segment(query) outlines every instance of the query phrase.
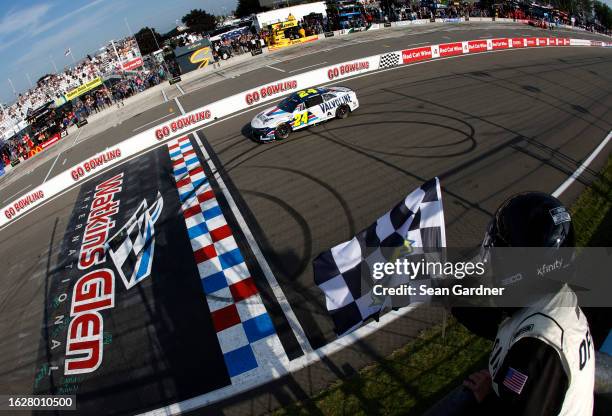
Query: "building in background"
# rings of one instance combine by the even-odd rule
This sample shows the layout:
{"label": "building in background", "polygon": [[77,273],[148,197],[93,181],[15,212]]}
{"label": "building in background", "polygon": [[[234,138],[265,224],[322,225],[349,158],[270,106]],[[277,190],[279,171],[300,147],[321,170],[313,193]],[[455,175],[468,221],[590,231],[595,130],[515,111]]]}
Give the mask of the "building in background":
{"label": "building in background", "polygon": [[259,5],[262,7],[266,7],[272,9],[292,6],[302,4],[307,2],[304,0],[259,0]]}
{"label": "building in background", "polygon": [[[309,15],[313,13],[318,14],[322,14],[325,18],[327,15],[327,7],[325,2],[322,1],[318,2],[303,4],[262,12],[255,15],[254,22],[257,29],[262,29],[266,28],[270,25],[276,23],[287,21],[289,15],[291,15],[298,21],[303,20],[304,16]],[[260,5],[263,0],[260,0]]]}

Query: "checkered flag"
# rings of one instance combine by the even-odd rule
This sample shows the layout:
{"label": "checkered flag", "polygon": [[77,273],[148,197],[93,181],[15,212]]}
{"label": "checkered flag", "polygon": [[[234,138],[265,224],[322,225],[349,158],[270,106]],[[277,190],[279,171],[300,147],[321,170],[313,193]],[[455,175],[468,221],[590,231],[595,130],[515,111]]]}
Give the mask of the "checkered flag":
{"label": "checkered flag", "polygon": [[399,53],[397,52],[392,52],[390,53],[384,54],[380,56],[379,68],[386,68],[393,67],[399,65],[399,64],[401,57]]}
{"label": "checkered flag", "polygon": [[400,257],[411,256],[411,261],[415,262],[428,256],[428,252],[438,252],[446,245],[445,230],[440,184],[438,178],[434,178],[412,192],[392,209],[367,228],[348,241],[342,243],[320,254],[314,261],[314,280],[326,297],[326,306],[334,322],[336,334],[341,335],[353,331],[363,324],[368,318],[373,317],[377,319],[391,307],[396,308],[427,299],[415,297],[401,297],[404,304],[399,305],[387,297],[376,296],[372,289],[375,283],[388,287],[403,284],[413,285],[430,284],[430,276],[389,276],[386,282],[373,279],[372,271],[375,263],[393,262]]}
{"label": "checkered flag", "polygon": [[134,213],[122,228],[106,242],[107,250],[126,288],[129,289],[150,275],[152,266],[155,243],[155,224],[159,217],[163,208],[163,199],[158,190],[156,200],[149,208],[145,198]]}

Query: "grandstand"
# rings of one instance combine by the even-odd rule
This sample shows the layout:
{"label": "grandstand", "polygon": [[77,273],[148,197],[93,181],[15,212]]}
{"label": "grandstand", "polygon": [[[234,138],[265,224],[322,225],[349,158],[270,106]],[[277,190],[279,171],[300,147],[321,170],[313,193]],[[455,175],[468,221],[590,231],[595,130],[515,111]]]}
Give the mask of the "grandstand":
{"label": "grandstand", "polygon": [[0,139],[6,141],[28,126],[27,115],[53,100],[59,106],[65,103],[64,95],[69,91],[100,76],[106,78],[120,72],[123,63],[140,56],[137,44],[133,38],[125,38],[117,41],[111,41],[103,47],[93,56],[89,56],[75,63],[73,67],[68,67],[63,71],[56,74],[49,74],[42,77],[37,81],[36,86],[18,95],[14,103],[2,109],[0,113]]}

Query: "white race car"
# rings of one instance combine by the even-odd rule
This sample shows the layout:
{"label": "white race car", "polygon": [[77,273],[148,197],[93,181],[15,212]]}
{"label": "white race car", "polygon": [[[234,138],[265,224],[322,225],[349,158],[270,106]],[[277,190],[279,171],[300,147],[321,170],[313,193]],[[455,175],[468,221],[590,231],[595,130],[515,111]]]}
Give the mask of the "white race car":
{"label": "white race car", "polygon": [[331,87],[327,88],[319,87],[296,92],[284,99],[275,107],[269,108],[256,115],[251,122],[252,137],[261,142],[286,139],[292,131],[298,130],[333,118],[346,118],[350,112],[358,108],[359,104],[355,92],[345,87]]}

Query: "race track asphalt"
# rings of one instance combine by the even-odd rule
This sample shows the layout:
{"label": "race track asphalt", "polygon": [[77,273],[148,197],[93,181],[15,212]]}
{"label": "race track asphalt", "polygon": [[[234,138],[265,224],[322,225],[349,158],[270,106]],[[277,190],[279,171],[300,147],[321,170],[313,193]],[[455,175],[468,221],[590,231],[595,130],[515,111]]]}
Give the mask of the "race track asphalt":
{"label": "race track asphalt", "polygon": [[[345,120],[335,120],[294,133],[286,142],[258,145],[245,136],[246,127],[258,108],[201,129],[197,134],[214,160],[314,348],[335,339],[322,296],[312,279],[312,259],[322,251],[349,238],[368,225],[426,179],[437,176],[441,179],[449,247],[476,246],[493,211],[508,196],[524,190],[554,191],[612,130],[612,50],[597,48],[545,48],[483,54],[436,61],[388,70],[341,82],[357,92],[361,107]],[[44,302],[49,283],[47,277],[59,264],[60,243],[79,194],[78,187],[0,231],[0,334],[0,392],[22,393],[31,391],[45,310]],[[241,414],[262,413],[285,401],[312,393],[336,377],[346,374],[346,366],[355,369],[389,352],[441,316],[439,311],[422,308],[417,314],[407,316],[326,363],[251,394],[217,405],[214,410]],[[67,167],[133,134],[135,128],[178,109],[172,100],[75,147],[67,155]],[[186,112],[216,99],[284,76],[276,70],[260,70],[178,98]],[[533,28],[516,28],[481,31],[458,30],[454,32],[422,34],[423,38],[380,40],[393,51],[421,41],[436,42],[484,37],[521,35]],[[332,63],[380,52],[354,45],[350,49],[334,48],[333,59],[314,55],[276,67],[289,71],[324,61]],[[584,185],[591,182],[609,153],[606,149],[588,170],[561,198],[567,204],[572,202]],[[4,196],[45,178],[50,162],[2,190]],[[257,282],[265,293],[266,282]],[[172,402],[172,397],[159,402]]]}
{"label": "race track asphalt", "polygon": [[[242,200],[242,212],[250,218],[267,258],[286,291],[315,348],[331,339],[319,290],[312,284],[312,259],[326,249],[353,236],[427,179],[439,175],[443,188],[449,247],[471,247],[478,243],[495,208],[508,196],[525,190],[554,191],[611,130],[610,68],[612,57],[608,51],[554,49],[542,51],[517,51],[442,61],[389,71],[340,83],[357,91],[361,107],[345,120],[335,120],[294,134],[286,141],[263,146],[252,142],[236,128],[231,131],[222,123],[201,131],[213,150],[226,177]],[[249,112],[232,119],[233,126],[245,127],[256,112]]]}

